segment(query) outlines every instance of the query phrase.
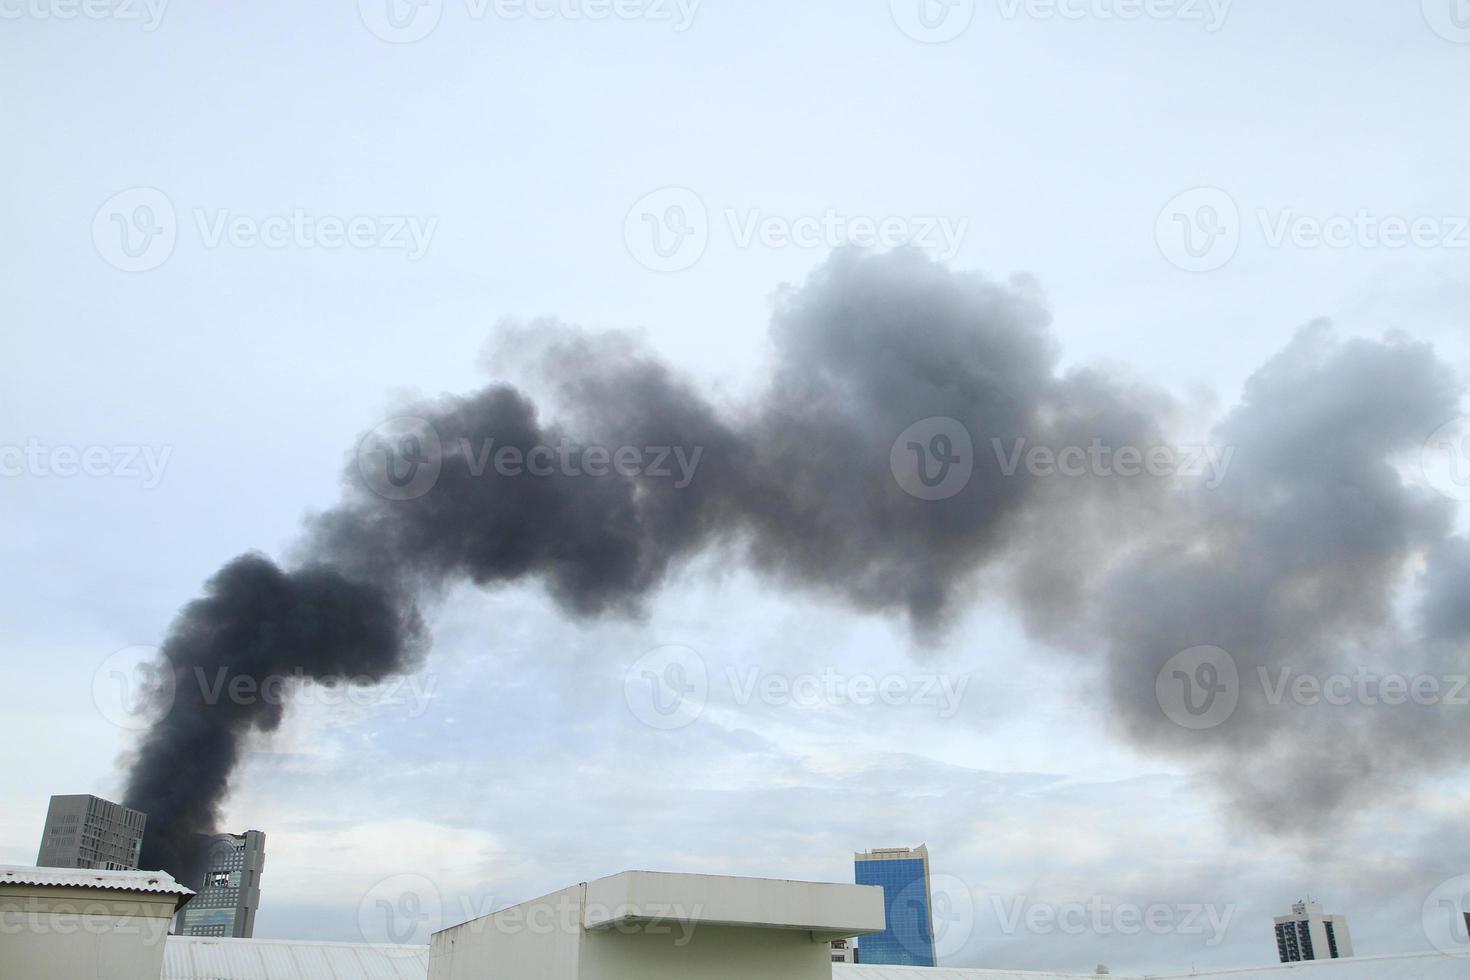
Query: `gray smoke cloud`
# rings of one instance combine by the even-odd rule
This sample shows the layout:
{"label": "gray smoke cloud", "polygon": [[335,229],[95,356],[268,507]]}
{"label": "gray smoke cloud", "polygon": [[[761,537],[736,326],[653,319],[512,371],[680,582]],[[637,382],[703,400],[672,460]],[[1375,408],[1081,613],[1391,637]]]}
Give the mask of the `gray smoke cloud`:
{"label": "gray smoke cloud", "polygon": [[[1381,797],[1449,757],[1447,745],[1434,747],[1432,733],[1455,719],[1452,704],[1384,703],[1374,678],[1390,673],[1443,678],[1466,671],[1463,653],[1429,642],[1463,627],[1463,581],[1457,570],[1466,543],[1452,537],[1453,504],[1432,489],[1416,487],[1402,475],[1431,432],[1458,414],[1462,386],[1429,347],[1395,335],[1381,342],[1337,339],[1325,321],[1301,329],[1288,347],[1249,379],[1242,402],[1216,427],[1217,440],[1238,447],[1229,479],[1215,491],[1187,493],[1167,535],[1108,579],[1101,629],[1108,645],[1110,696],[1128,733],[1143,745],[1180,754],[1215,776],[1245,817],[1279,830],[1308,826]],[[1228,651],[1239,671],[1239,707],[1216,727],[1195,731],[1160,722],[1154,677],[1174,655],[1201,644]],[[1424,577],[1428,633],[1417,632],[1397,607],[1407,600],[1414,567],[1435,554]],[[1337,703],[1289,693],[1301,675],[1319,682],[1338,676]],[[1355,677],[1370,678],[1362,698]]]}
{"label": "gray smoke cloud", "polygon": [[[1468,631],[1456,589],[1470,549],[1451,538],[1448,503],[1407,487],[1392,462],[1456,412],[1459,386],[1428,348],[1404,340],[1336,342],[1325,325],[1312,325],[1250,381],[1243,403],[1219,422],[1215,438],[1239,452],[1222,483],[1173,473],[1127,475],[1089,463],[1068,474],[1031,462],[1030,450],[1174,446],[1184,412],[1162,388],[1110,369],[1059,370],[1060,351],[1036,285],[953,272],[914,253],[839,253],[775,302],[770,379],[751,400],[722,405],[622,334],[593,335],[550,322],[505,332],[495,364],[520,364],[549,389],[554,418],[506,383],[406,407],[417,428],[370,436],[347,472],[342,504],[312,519],[286,570],[257,555],[230,562],[182,614],[162,648],[181,690],[197,666],[253,676],[276,671],[329,680],[411,670],[426,647],[421,607],[450,584],[537,581],[573,616],[636,615],[687,558],[717,547],[780,585],[798,587],[866,611],[904,616],[920,636],[939,633],[965,607],[988,598],[1013,604],[1037,637],[1100,656],[1121,728],[1136,743],[1198,759],[1249,810],[1281,824],[1305,811],[1331,812],[1360,802],[1333,781],[1345,763],[1314,747],[1321,787],[1239,775],[1240,763],[1281,741],[1344,734],[1371,750],[1369,766],[1403,765],[1414,727],[1382,712],[1343,712],[1325,727],[1243,696],[1238,713],[1210,732],[1186,731],[1166,718],[1155,698],[1155,675],[1174,653],[1212,643],[1238,657],[1243,677],[1258,665],[1293,661],[1321,667],[1373,646],[1397,650],[1395,600],[1411,566],[1429,554],[1424,621],[1441,642]],[[279,710],[182,698],[147,735],[131,768],[127,803],[150,813],[148,864],[184,867],[195,835],[211,831],[250,733],[278,725]],[[665,448],[685,480],[607,463],[608,447]],[[941,476],[953,461],[967,478],[930,495],[903,475]],[[934,418],[958,423],[970,448],[932,430]],[[523,464],[508,475],[493,462],[504,451]],[[539,450],[547,470],[535,476],[526,465]],[[178,771],[219,774],[180,784]]]}

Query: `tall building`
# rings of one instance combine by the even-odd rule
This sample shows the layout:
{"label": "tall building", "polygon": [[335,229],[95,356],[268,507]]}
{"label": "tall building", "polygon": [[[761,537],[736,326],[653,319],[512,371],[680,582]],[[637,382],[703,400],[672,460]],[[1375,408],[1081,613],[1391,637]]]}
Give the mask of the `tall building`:
{"label": "tall building", "polygon": [[1340,915],[1324,915],[1320,904],[1308,899],[1292,905],[1292,914],[1275,918],[1275,931],[1280,961],[1284,963],[1290,962],[1349,957],[1354,955],[1346,921]]}
{"label": "tall building", "polygon": [[860,962],[864,964],[891,965],[936,966],[936,962],[927,846],[921,845],[917,848],[884,848],[854,854],[855,882],[861,885],[880,885],[883,889],[887,924],[885,931],[862,937],[859,948]]}
{"label": "tall building", "polygon": [[37,860],[37,866],[110,870],[137,870],[146,820],[145,813],[90,795],[70,795],[53,795],[50,800]]}
{"label": "tall building", "polygon": [[187,936],[237,938],[252,938],[255,918],[260,902],[260,881],[264,864],[265,833],[251,830],[242,835],[220,834],[210,839],[208,868],[197,888],[198,893],[179,913],[177,934]]}
{"label": "tall building", "polygon": [[850,938],[839,938],[830,941],[831,963],[857,963],[857,945],[855,940]]}

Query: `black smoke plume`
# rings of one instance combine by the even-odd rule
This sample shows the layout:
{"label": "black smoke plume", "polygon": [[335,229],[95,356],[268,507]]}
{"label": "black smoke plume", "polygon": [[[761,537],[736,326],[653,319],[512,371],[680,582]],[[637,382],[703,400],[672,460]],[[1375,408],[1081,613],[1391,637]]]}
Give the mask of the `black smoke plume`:
{"label": "black smoke plume", "polygon": [[[1307,805],[1296,787],[1238,777],[1232,762],[1288,736],[1317,760],[1331,756],[1325,739],[1348,737],[1377,769],[1403,765],[1413,726],[1378,712],[1342,712],[1325,724],[1243,698],[1243,711],[1213,732],[1188,732],[1169,722],[1154,701],[1155,673],[1173,653],[1203,643],[1231,649],[1246,670],[1294,657],[1335,664],[1372,642],[1396,644],[1392,603],[1414,563],[1428,556],[1425,619],[1437,638],[1470,634],[1463,608],[1467,545],[1450,537],[1448,502],[1407,486],[1393,462],[1457,411],[1458,385],[1428,348],[1404,340],[1336,342],[1324,326],[1310,327],[1249,383],[1244,403],[1221,421],[1215,438],[1240,452],[1224,483],[1206,490],[1197,479],[1097,474],[1063,477],[1005,464],[1017,447],[1172,446],[1186,414],[1162,389],[1107,369],[1058,370],[1060,352],[1035,285],[953,273],[916,255],[840,253],[776,302],[770,382],[747,404],[720,405],[623,335],[590,335],[551,323],[507,333],[503,353],[549,386],[554,419],[508,384],[403,409],[421,422],[367,439],[347,473],[342,504],[312,519],[288,569],[254,554],[229,562],[179,616],[163,647],[179,696],[145,738],[131,771],[126,803],[150,813],[144,864],[190,874],[192,835],[212,831],[249,733],[278,726],[281,707],[201,696],[197,677],[297,674],[326,681],[412,670],[426,647],[420,604],[463,579],[486,587],[534,578],[574,616],[635,615],[687,557],[717,547],[768,577],[870,611],[905,616],[920,636],[942,629],[956,612],[985,597],[1012,603],[1037,637],[1098,656],[1122,730],[1139,743],[1218,766],[1222,784],[1273,821],[1354,801],[1316,786]],[[970,434],[972,474],[957,493],[923,500],[896,479],[906,429],[932,417],[958,420]],[[587,476],[592,447],[675,447],[697,462],[686,482],[641,471]],[[524,459],[537,447],[558,447],[568,463],[545,475],[498,475],[493,453],[510,447]]]}

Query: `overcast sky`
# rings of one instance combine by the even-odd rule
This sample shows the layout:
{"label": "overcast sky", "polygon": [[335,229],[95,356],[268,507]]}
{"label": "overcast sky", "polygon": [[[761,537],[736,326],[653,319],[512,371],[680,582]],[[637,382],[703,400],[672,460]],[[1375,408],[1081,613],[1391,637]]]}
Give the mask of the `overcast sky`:
{"label": "overcast sky", "polygon": [[[1345,338],[1408,334],[1458,373],[1470,370],[1464,309],[1470,296],[1470,132],[1463,124],[1470,13],[1455,1],[959,0],[923,8],[907,0],[617,0],[258,3],[231,9],[195,2],[0,0],[5,187],[0,202],[0,397],[3,710],[13,736],[0,745],[0,862],[33,862],[50,793],[122,794],[122,760],[139,735],[108,679],[160,641],[177,611],[223,561],[252,548],[285,559],[306,515],[332,507],[361,436],[410,400],[506,379],[539,389],[493,352],[497,329],[547,316],[592,329],[628,329],[721,405],[759,389],[770,361],[773,297],[801,284],[843,244],[913,247],[955,271],[978,270],[1044,302],[1064,367],[1103,363],[1169,392],[1201,431],[1239,402],[1246,380],[1319,317]],[[1179,753],[1153,754],[1121,734],[1097,662],[1039,638],[1004,600],[973,602],[941,633],[763,578],[711,551],[678,568],[639,620],[571,621],[537,583],[451,590],[430,608],[433,648],[422,670],[349,703],[326,703],[318,686],[296,691],[280,731],[253,742],[226,808],[227,826],[269,834],[258,937],[397,940],[376,902],[419,901],[416,933],[628,867],[849,881],[854,849],[928,843],[940,902],[939,949],[947,964],[1118,971],[1274,962],[1271,919],[1309,892],[1349,921],[1359,955],[1433,948],[1435,889],[1470,870],[1463,829],[1470,785],[1452,768],[1392,791],[1324,834],[1261,830]],[[642,671],[673,663],[708,679],[692,712],[674,725],[640,698]],[[899,705],[785,691],[832,674],[900,684]],[[1128,908],[1168,918],[1161,928],[1129,927]],[[1413,603],[1413,566],[1391,601]]]}

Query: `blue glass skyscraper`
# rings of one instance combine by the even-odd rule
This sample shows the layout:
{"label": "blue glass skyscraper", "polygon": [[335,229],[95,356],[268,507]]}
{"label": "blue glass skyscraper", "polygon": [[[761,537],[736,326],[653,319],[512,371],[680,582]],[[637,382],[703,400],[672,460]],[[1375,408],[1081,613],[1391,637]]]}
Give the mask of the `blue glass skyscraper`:
{"label": "blue glass skyscraper", "polygon": [[863,885],[877,885],[883,887],[886,918],[886,931],[861,937],[858,946],[858,960],[862,964],[936,966],[927,847],[922,845],[917,848],[880,849],[855,854],[855,883]]}

